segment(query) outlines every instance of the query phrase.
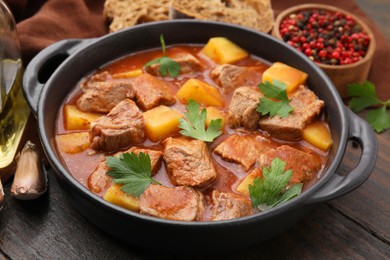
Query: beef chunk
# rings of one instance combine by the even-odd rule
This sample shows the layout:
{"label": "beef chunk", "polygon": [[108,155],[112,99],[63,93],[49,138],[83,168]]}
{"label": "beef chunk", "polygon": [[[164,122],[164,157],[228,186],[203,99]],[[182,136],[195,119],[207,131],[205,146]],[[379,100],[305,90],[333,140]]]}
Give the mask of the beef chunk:
{"label": "beef chunk", "polygon": [[126,99],[117,105],[105,116],[99,118],[91,123],[90,134],[91,143],[90,147],[95,150],[114,151],[128,146],[132,144],[140,143],[145,139],[144,128],[144,119],[142,113],[133,101],[128,99]]}
{"label": "beef chunk", "polygon": [[151,184],[140,197],[140,211],[141,213],[161,218],[173,220],[187,221],[202,220],[204,209],[203,196],[201,193],[190,187],[185,186],[173,187],[167,187],[160,185]]}
{"label": "beef chunk", "polygon": [[[184,52],[180,52],[173,54],[170,58],[180,64],[180,74],[192,73],[195,72],[199,71],[203,68],[202,65],[197,58],[195,58],[192,54]],[[153,64],[153,65],[146,67],[145,70],[148,73],[155,76],[161,76],[160,68],[160,64]]]}
{"label": "beef chunk", "polygon": [[246,136],[236,135],[232,135],[225,140],[215,148],[214,153],[221,155],[222,158],[226,160],[241,164],[247,172],[252,166],[253,166],[260,154],[271,148],[270,142],[266,139],[259,136],[248,135]]}
{"label": "beef chunk", "polygon": [[104,159],[90,175],[88,179],[88,186],[90,190],[98,194],[106,190],[111,186],[112,182],[112,178],[108,175],[105,173],[108,172],[110,168],[106,165],[106,160]]}
{"label": "beef chunk", "polygon": [[[106,159],[104,159],[98,166],[90,175],[88,179],[88,185],[89,189],[98,194],[106,190],[111,186],[112,182],[112,178],[106,174],[110,169],[106,164]],[[115,156],[119,156],[119,155],[127,152],[129,153],[133,152],[138,155],[141,151],[142,152],[149,155],[151,160],[152,173],[156,173],[161,166],[163,153],[160,151],[135,147],[131,147],[131,148],[125,151],[116,153]]]}
{"label": "beef chunk", "polygon": [[142,148],[136,147],[131,147],[129,150],[125,151],[130,153],[133,152],[138,155],[141,152],[149,155],[151,161],[152,173],[153,174],[154,174],[160,169],[162,162],[163,152],[155,150]]}
{"label": "beef chunk", "polygon": [[260,98],[264,95],[255,87],[240,87],[235,90],[230,103],[229,108],[227,119],[227,123],[229,127],[234,128],[243,127],[249,130],[257,129],[261,114],[256,111]]}
{"label": "beef chunk", "polygon": [[80,86],[83,91],[85,91],[87,90],[97,82],[102,82],[109,81],[113,79],[111,74],[109,72],[105,71],[99,73],[97,73],[93,75],[86,80],[82,82]]}
{"label": "beef chunk", "polygon": [[197,140],[193,140],[182,138],[172,138],[170,137],[163,141],[164,147],[164,160],[172,182],[176,185],[199,186],[203,186],[216,178],[216,172],[211,160],[207,146],[203,141]]}
{"label": "beef chunk", "polygon": [[168,86],[162,81],[148,74],[143,74],[134,79],[132,84],[135,95],[136,100],[141,109],[145,111],[151,109],[160,105],[167,105],[169,106],[175,104],[176,100],[174,95],[171,92]]}
{"label": "beef chunk", "polygon": [[212,209],[211,207],[212,213],[211,220],[225,220],[237,218],[241,217],[246,216],[252,213],[252,205],[249,199],[240,195],[229,192],[222,192],[214,189],[211,195]]}
{"label": "beef chunk", "polygon": [[294,111],[287,116],[286,118],[282,118],[277,115],[273,117],[262,117],[259,122],[259,125],[261,129],[266,131],[275,137],[280,139],[292,141],[297,141],[301,139],[303,129],[304,129],[307,124],[320,114],[321,111],[324,106],[324,102],[318,99],[316,95],[312,91],[301,85],[291,97],[290,105],[294,108]]}
{"label": "beef chunk", "polygon": [[212,70],[210,74],[211,78],[215,80],[218,85],[222,87],[222,93],[227,94],[233,92],[237,88],[243,86],[257,86],[258,83],[261,82],[262,74],[259,69],[260,68],[254,67],[244,67],[228,64],[224,64],[216,67]]}
{"label": "beef chunk", "polygon": [[292,169],[293,174],[289,182],[289,185],[306,182],[312,179],[322,167],[320,159],[316,156],[308,152],[303,151],[292,147],[287,145],[283,145],[275,149],[270,150],[263,154],[259,156],[257,163],[259,168],[270,167],[273,159],[277,157],[286,162],[285,171]]}
{"label": "beef chunk", "polygon": [[82,95],[77,101],[77,105],[80,110],[86,112],[107,113],[120,102],[127,98],[133,98],[134,96],[130,82],[120,81],[109,81],[107,82],[100,82],[90,83],[88,87]]}

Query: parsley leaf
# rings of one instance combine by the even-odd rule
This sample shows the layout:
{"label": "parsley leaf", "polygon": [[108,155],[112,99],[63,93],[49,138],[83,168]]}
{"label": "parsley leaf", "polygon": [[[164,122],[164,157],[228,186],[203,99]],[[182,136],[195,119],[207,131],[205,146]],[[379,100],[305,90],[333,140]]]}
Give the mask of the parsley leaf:
{"label": "parsley leaf", "polygon": [[284,172],[284,170],[286,163],[279,158],[275,158],[272,162],[270,168],[264,167],[262,172],[263,178],[258,177],[254,180],[253,185],[249,185],[249,190],[252,203],[253,207],[256,207],[261,210],[265,210],[292,199],[297,196],[301,193],[303,184],[297,184],[291,187],[285,191],[284,190],[290,179],[293,173],[291,169]]}
{"label": "parsley leaf", "polygon": [[288,98],[286,89],[286,85],[282,82],[274,79],[272,83],[267,81],[258,85],[259,89],[261,90],[265,97],[260,97],[260,102],[256,110],[263,115],[267,115],[268,114],[272,117],[276,115],[276,114],[283,118],[289,116],[287,115],[295,109],[289,104],[290,100]]}
{"label": "parsley leaf", "polygon": [[113,179],[114,183],[123,184],[121,190],[131,195],[136,197],[140,196],[151,183],[161,184],[155,180],[151,176],[151,164],[150,155],[140,152],[138,156],[134,152],[130,153],[126,153],[120,154],[119,158],[115,156],[106,157],[106,164],[110,169],[106,174],[110,175]]}
{"label": "parsley leaf", "polygon": [[211,121],[206,131],[205,127],[205,123],[207,115],[207,111],[203,108],[200,112],[200,105],[196,102],[190,98],[188,105],[186,106],[187,112],[184,112],[185,117],[179,120],[179,128],[183,130],[179,131],[183,135],[207,142],[211,142],[223,132],[221,130],[222,126],[222,119],[211,120]]}
{"label": "parsley leaf", "polygon": [[348,105],[353,111],[358,112],[364,109],[373,105],[375,105],[381,102],[378,98],[375,89],[375,85],[370,82],[367,81],[361,84],[357,83],[348,85],[348,92],[351,97],[355,98],[351,99]]}
{"label": "parsley leaf", "polygon": [[179,75],[181,67],[179,63],[170,58],[166,56],[166,51],[165,42],[163,36],[164,35],[160,35],[160,42],[162,47],[163,57],[158,58],[151,61],[150,61],[143,66],[148,67],[154,64],[160,64],[159,69],[162,76],[164,77],[168,74],[172,77],[176,77]]}
{"label": "parsley leaf", "polygon": [[367,121],[373,128],[378,134],[390,128],[390,116],[387,110],[388,107],[390,107],[390,99],[385,102],[380,100],[377,95],[374,84],[368,81],[362,83],[356,83],[348,85],[348,94],[352,97],[348,104],[348,105],[354,112],[358,112],[366,108],[373,106],[381,106],[367,113]]}
{"label": "parsley leaf", "polygon": [[390,116],[388,112],[387,113],[387,109],[386,105],[381,107],[373,110],[367,113],[367,122],[373,127],[375,131],[379,133],[384,131],[385,130],[390,128]]}

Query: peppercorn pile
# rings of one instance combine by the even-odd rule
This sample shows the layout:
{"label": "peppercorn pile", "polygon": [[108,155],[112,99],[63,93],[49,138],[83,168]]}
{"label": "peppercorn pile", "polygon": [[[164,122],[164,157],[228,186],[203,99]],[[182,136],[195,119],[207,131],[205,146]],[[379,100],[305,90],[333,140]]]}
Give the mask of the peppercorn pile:
{"label": "peppercorn pile", "polygon": [[280,24],[279,30],[282,37],[285,42],[302,52],[315,62],[330,65],[343,65],[357,62],[365,56],[370,42],[370,37],[363,31],[361,26],[350,16],[339,12],[335,12],[324,10],[302,10],[296,13],[291,14],[283,19]]}

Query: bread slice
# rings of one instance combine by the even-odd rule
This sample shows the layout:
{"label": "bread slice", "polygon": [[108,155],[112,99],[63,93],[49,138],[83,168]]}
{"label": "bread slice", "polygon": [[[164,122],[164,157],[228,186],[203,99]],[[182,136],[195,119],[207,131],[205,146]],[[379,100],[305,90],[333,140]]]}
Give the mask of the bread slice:
{"label": "bread slice", "polygon": [[106,19],[110,24],[109,28],[110,32],[118,31],[127,27],[133,26],[141,23],[154,21],[167,20],[169,12],[169,5],[171,0],[105,0],[103,14]]}
{"label": "bread slice", "polygon": [[274,16],[270,0],[172,0],[169,10],[169,19],[188,18],[193,18],[197,19],[219,21],[234,24],[236,24],[252,28],[262,32],[268,32],[272,29],[274,21]]}

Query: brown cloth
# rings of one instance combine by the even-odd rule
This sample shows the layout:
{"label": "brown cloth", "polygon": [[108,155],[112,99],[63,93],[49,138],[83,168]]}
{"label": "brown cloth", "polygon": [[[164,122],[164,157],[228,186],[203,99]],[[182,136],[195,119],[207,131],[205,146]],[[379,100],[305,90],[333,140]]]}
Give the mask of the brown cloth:
{"label": "brown cloth", "polygon": [[[59,40],[70,38],[91,38],[101,36],[108,33],[108,27],[102,15],[104,0],[6,0],[14,14],[17,24],[17,28],[22,52],[23,60],[25,66],[42,49]],[[386,100],[390,98],[390,91],[388,87],[388,82],[390,82],[390,45],[374,23],[359,7],[353,0],[344,0],[331,3],[333,5],[348,11],[356,15],[368,24],[373,31],[377,42],[377,49],[375,53],[369,78],[376,86],[380,98]],[[276,15],[281,11],[291,6],[306,3],[320,3],[329,4],[328,0],[273,0],[272,5]],[[27,140],[31,140],[38,145],[39,141],[35,118],[30,118],[30,121],[25,132],[21,145]],[[5,169],[0,170],[0,175],[4,182],[15,170],[15,164]]]}

